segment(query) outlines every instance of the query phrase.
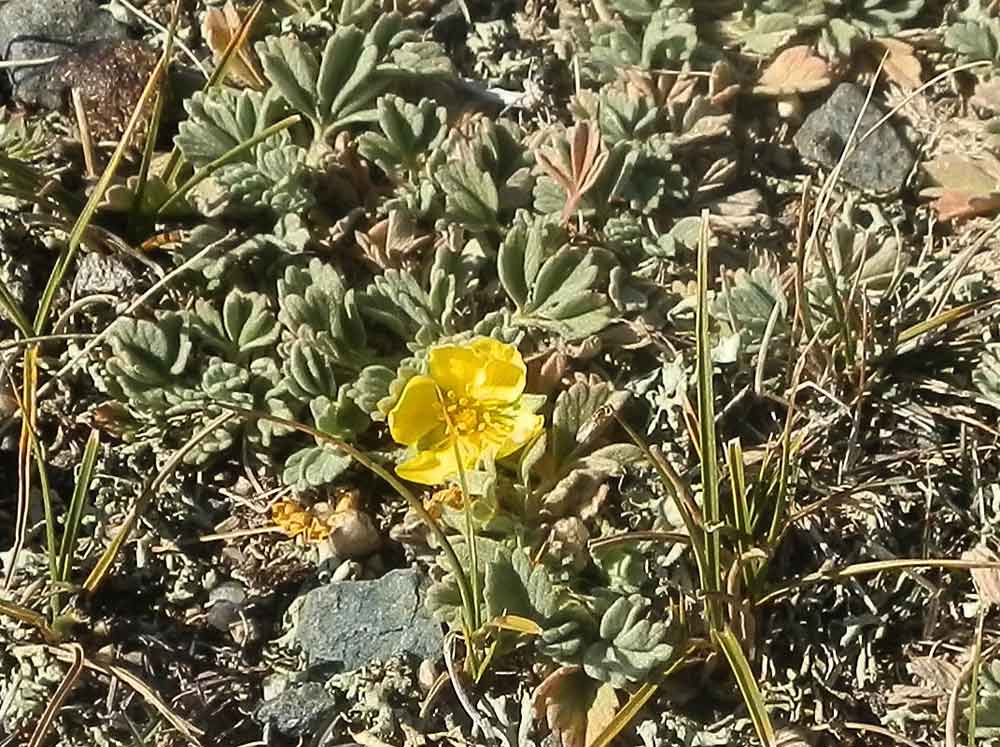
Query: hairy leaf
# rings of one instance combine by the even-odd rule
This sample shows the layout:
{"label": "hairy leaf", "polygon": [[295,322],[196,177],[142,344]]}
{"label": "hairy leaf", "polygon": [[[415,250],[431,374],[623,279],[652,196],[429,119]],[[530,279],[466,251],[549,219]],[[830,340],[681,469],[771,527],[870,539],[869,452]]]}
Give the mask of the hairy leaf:
{"label": "hairy leaf", "polygon": [[515,324],[554,331],[569,341],[600,332],[611,322],[610,309],[606,296],[591,289],[599,273],[594,254],[568,245],[554,246],[561,241],[561,235],[540,221],[529,222],[524,214],[520,214],[501,247],[498,257],[498,271],[505,289],[518,308],[513,320]]}

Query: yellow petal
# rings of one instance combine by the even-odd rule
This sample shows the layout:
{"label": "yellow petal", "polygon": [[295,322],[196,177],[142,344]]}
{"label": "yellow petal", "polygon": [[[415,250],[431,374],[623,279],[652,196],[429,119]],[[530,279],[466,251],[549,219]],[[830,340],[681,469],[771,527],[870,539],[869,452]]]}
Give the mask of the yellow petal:
{"label": "yellow petal", "polygon": [[439,387],[447,392],[452,392],[457,396],[465,396],[473,382],[483,374],[483,362],[468,346],[449,346],[434,347],[429,354],[429,363],[428,367],[430,376]]}
{"label": "yellow petal", "polygon": [[501,343],[491,338],[479,338],[470,345],[475,354],[486,360],[482,380],[477,380],[469,393],[475,398],[482,401],[514,402],[523,392],[526,381],[526,366],[518,350],[513,346]]}
{"label": "yellow petal", "polygon": [[481,401],[513,402],[523,392],[526,376],[526,367],[520,354],[515,347],[484,336],[465,346],[442,346],[431,350],[429,358],[429,374],[442,389],[454,392],[457,396],[469,396]]}
{"label": "yellow petal", "polygon": [[544,418],[540,415],[536,415],[526,411],[522,411],[515,414],[512,429],[505,444],[500,449],[497,456],[503,458],[513,453],[532,440],[542,429],[544,425]]}
{"label": "yellow petal", "polygon": [[433,379],[422,374],[410,379],[405,386],[398,401],[388,415],[388,421],[391,435],[396,442],[406,445],[414,445],[423,437],[442,424],[442,417],[438,389]]}
{"label": "yellow petal", "polygon": [[411,458],[399,464],[396,468],[396,472],[401,478],[413,482],[426,485],[434,485],[442,483],[449,477],[458,472],[456,455],[453,445],[454,441],[449,440],[444,441],[441,448],[419,452]]}

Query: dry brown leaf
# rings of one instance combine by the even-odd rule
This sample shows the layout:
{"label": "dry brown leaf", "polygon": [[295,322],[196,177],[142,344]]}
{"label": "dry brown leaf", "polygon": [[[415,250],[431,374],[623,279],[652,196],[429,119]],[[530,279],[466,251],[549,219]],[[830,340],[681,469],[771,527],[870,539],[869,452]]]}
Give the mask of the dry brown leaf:
{"label": "dry brown leaf", "polygon": [[974,156],[960,153],[949,153],[938,156],[925,163],[923,168],[929,178],[930,188],[922,190],[921,196],[935,198],[931,206],[938,214],[940,220],[946,221],[990,214],[1000,210],[1000,159],[985,151]]}
{"label": "dry brown leaf", "polygon": [[894,82],[905,90],[912,90],[918,88],[922,85],[922,68],[920,60],[915,55],[913,46],[899,40],[890,38],[879,38],[874,40],[870,48],[874,52],[876,67],[884,55],[889,53],[882,70]]}
{"label": "dry brown leaf", "polygon": [[[205,14],[202,25],[202,35],[208,45],[213,52],[214,60],[218,62],[234,35],[238,33],[242,22],[239,13],[230,0],[220,9],[211,7]],[[239,82],[260,91],[267,90],[268,84],[260,72],[255,57],[248,44],[244,43],[235,52],[230,60],[227,75]]]}
{"label": "dry brown leaf", "polygon": [[754,88],[754,93],[759,95],[781,97],[818,91],[828,86],[833,81],[829,64],[822,58],[815,54],[809,45],[799,45],[783,50],[769,65]]}
{"label": "dry brown leaf", "polygon": [[613,687],[606,683],[598,683],[586,676],[578,666],[563,666],[551,673],[535,690],[533,702],[534,715],[538,719],[545,719],[560,747],[589,747],[613,720],[619,706],[618,697]]}
{"label": "dry brown leaf", "polygon": [[941,657],[927,656],[914,657],[907,665],[907,668],[916,678],[929,686],[938,693],[950,693],[962,670],[958,665]]}
{"label": "dry brown leaf", "polygon": [[527,390],[535,393],[548,394],[554,391],[561,383],[563,378],[569,371],[571,360],[569,356],[564,352],[555,348],[550,348],[527,358],[525,362],[527,369]]}
{"label": "dry brown leaf", "polygon": [[[1000,571],[993,568],[975,568],[970,571],[976,591],[981,602],[990,605],[1000,604]],[[978,545],[973,548],[964,552],[961,557],[964,560],[988,562],[992,563],[1000,560],[995,552],[985,545]]]}

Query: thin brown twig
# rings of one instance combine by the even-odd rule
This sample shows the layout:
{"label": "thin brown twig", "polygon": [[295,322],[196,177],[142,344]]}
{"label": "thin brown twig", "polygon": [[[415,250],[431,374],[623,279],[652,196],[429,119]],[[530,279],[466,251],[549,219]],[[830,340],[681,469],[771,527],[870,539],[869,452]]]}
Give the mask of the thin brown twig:
{"label": "thin brown twig", "polygon": [[40,747],[52,726],[55,718],[81,674],[83,669],[84,657],[83,649],[78,643],[67,644],[72,656],[71,665],[52,698],[47,705],[26,747]]}

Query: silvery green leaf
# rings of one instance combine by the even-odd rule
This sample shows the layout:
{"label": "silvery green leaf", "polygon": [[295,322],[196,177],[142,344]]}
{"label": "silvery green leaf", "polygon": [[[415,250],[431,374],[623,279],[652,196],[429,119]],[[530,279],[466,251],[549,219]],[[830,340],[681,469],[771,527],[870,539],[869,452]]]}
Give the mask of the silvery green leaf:
{"label": "silvery green leaf", "polygon": [[1000,404],[1000,344],[992,343],[987,345],[980,358],[979,362],[973,372],[972,377],[973,383],[982,394],[989,399]]}
{"label": "silvery green leaf", "polygon": [[571,341],[600,331],[610,323],[610,308],[604,295],[591,290],[599,272],[592,250],[585,252],[566,244],[552,253],[544,244],[558,240],[558,233],[546,229],[543,222],[527,226],[519,216],[520,226],[516,223],[501,247],[498,257],[498,270],[502,283],[517,307],[513,322],[520,325],[550,330]]}
{"label": "silvery green leaf", "polygon": [[858,47],[865,41],[865,35],[859,26],[838,18],[832,18],[824,28],[821,33],[817,48],[821,55],[832,60],[850,58]]}
{"label": "silvery green leaf", "polygon": [[399,72],[412,74],[417,71],[421,76],[431,76],[443,78],[450,78],[456,74],[451,59],[442,45],[435,41],[407,41],[391,52],[391,59],[393,64]]}
{"label": "silvery green leaf", "polygon": [[292,338],[301,338],[317,345],[323,354],[340,366],[353,370],[361,370],[370,361],[372,354],[367,345],[367,337],[353,290],[347,290],[337,269],[317,259],[310,260],[308,267],[289,266],[278,283],[279,310],[278,319]]}
{"label": "silvery green leaf", "polygon": [[595,549],[591,553],[594,562],[606,576],[608,581],[607,587],[615,591],[628,594],[637,593],[648,580],[650,575],[646,568],[646,558],[640,550],[633,546],[614,546],[604,549]]}
{"label": "silvery green leaf", "polygon": [[276,97],[270,93],[266,95],[250,90],[239,91],[223,86],[215,86],[204,92],[198,91],[183,103],[189,117],[179,125],[175,143],[187,160],[196,166],[203,166],[219,158],[250,139],[279,118],[276,109]]}
{"label": "silvery green leaf", "polygon": [[471,232],[491,231],[497,228],[497,215],[500,208],[497,188],[489,174],[485,173],[477,164],[467,161],[456,161],[447,164],[435,173],[435,177],[445,196],[446,212],[449,219],[460,223]]}
{"label": "silvery green leaf", "polygon": [[710,311],[717,320],[730,324],[735,324],[734,332],[739,334],[743,343],[751,353],[759,348],[772,313],[778,313],[774,334],[781,336],[788,331],[788,304],[782,286],[780,278],[769,266],[761,265],[750,272],[738,271],[711,303]]}
{"label": "silvery green leaf", "polygon": [[993,61],[1000,60],[1000,20],[993,18],[978,21],[966,20],[952,24],[945,30],[944,41],[947,47],[954,51],[964,60],[972,62],[977,61]]}
{"label": "silvery green leaf", "polygon": [[390,387],[396,376],[396,372],[386,366],[378,365],[371,365],[364,368],[359,374],[357,379],[350,387],[349,394],[360,409],[370,416],[378,412],[378,403],[389,395]]}
{"label": "silvery green leaf", "polygon": [[274,315],[268,308],[269,302],[268,297],[258,293],[245,293],[239,290],[233,290],[226,296],[221,315],[209,301],[197,300],[194,313],[190,315],[191,325],[201,338],[231,361],[236,360],[273,347],[280,334]]}
{"label": "silvery green leaf", "polygon": [[655,668],[668,662],[674,653],[674,647],[666,641],[668,629],[664,623],[651,621],[648,615],[649,601],[637,594],[626,597],[619,597],[605,612],[601,618],[599,629],[600,640],[589,645],[583,653],[583,670],[592,678],[609,683],[617,687],[626,687],[630,683],[643,682]]}
{"label": "silvery green leaf", "polygon": [[411,104],[396,96],[386,95],[378,100],[378,122],[382,133],[366,132],[358,139],[358,150],[362,156],[375,163],[389,175],[402,171],[417,172],[425,155],[443,141],[446,130],[446,110],[442,107],[437,107],[429,100],[423,99],[417,104]]}
{"label": "silvery green leaf", "polygon": [[317,60],[308,44],[294,36],[269,37],[255,45],[264,72],[290,106],[312,122],[316,139],[321,140],[345,126],[358,116],[383,89],[386,83],[375,76],[380,50],[369,43],[364,32],[352,25],[339,27],[327,41],[321,59]]}
{"label": "silvery green leaf", "polygon": [[310,409],[315,423],[318,430],[329,435],[346,440],[352,440],[370,425],[370,419],[365,413],[361,411],[349,396],[347,386],[341,386],[336,399],[331,401],[328,397],[319,397],[310,402]]}
{"label": "silvery green leaf", "polygon": [[551,453],[557,464],[564,464],[586,455],[589,445],[599,438],[614,421],[614,413],[621,409],[629,397],[627,393],[618,391],[609,383],[579,380],[559,394],[554,407],[551,434],[552,438]]}
{"label": "silvery green leaf", "polygon": [[314,488],[330,484],[343,474],[351,466],[351,458],[336,448],[328,445],[305,447],[287,458],[281,478],[285,484],[300,489]]}
{"label": "silvery green leaf", "polygon": [[621,141],[640,139],[651,134],[655,130],[661,110],[645,97],[615,93],[606,88],[601,91],[598,119],[601,134],[608,145],[613,145]]}
{"label": "silvery green leaf", "polygon": [[440,299],[434,297],[422,288],[414,276],[407,272],[390,269],[380,276],[376,276],[364,294],[362,304],[362,312],[368,318],[386,327],[405,340],[413,339],[420,331],[434,340],[446,331],[442,325],[447,324],[454,305],[454,277],[443,276],[439,280],[448,287],[439,290]]}
{"label": "silvery green leaf", "polygon": [[530,619],[542,624],[557,612],[565,592],[555,585],[547,566],[533,563],[526,549],[516,549],[509,554],[499,556],[486,566],[483,594],[488,615],[493,618],[506,614],[516,615]]}
{"label": "silvery green leaf", "polygon": [[630,313],[644,310],[648,304],[646,294],[633,282],[626,268],[619,266],[612,269],[609,281],[608,295],[618,311],[624,313]]}
{"label": "silvery green leaf", "polygon": [[319,125],[318,97],[316,90],[316,82],[319,72],[319,64],[311,48],[294,35],[270,36],[257,44],[255,48],[266,76],[292,108],[298,111]]}
{"label": "silvery green leaf", "polygon": [[653,14],[643,33],[641,52],[641,66],[651,69],[672,67],[689,60],[697,48],[699,43],[697,26],[692,23],[678,22],[677,17],[666,11],[661,10]]}
{"label": "silvery green leaf", "polygon": [[282,216],[306,210],[316,201],[309,179],[309,170],[306,165],[306,150],[287,141],[285,132],[256,146],[251,152],[252,160],[225,164],[214,173],[213,178],[226,189],[226,196],[229,201],[241,203],[248,208],[263,206]]}
{"label": "silvery green leaf", "polygon": [[107,372],[128,399],[146,398],[149,406],[158,401],[161,407],[168,405],[162,388],[172,386],[181,381],[187,367],[192,346],[186,321],[180,314],[165,314],[154,320],[123,318],[115,322],[109,334],[108,341],[111,348],[111,355],[106,363]]}
{"label": "silvery green leaf", "polygon": [[498,257],[497,268],[502,285],[510,298],[520,308],[528,304],[532,287],[550,248],[561,246],[566,242],[566,232],[555,223],[536,218],[532,219],[524,212],[519,212],[502,245]]}
{"label": "silvery green leaf", "polygon": [[772,55],[791,41],[799,31],[798,19],[795,14],[789,13],[778,12],[769,14],[757,14],[753,28],[740,36],[740,43],[745,50],[750,53],[764,55]]}
{"label": "silvery green leaf", "polygon": [[293,341],[287,352],[283,367],[286,385],[291,393],[299,400],[306,400],[322,396],[331,397],[336,396],[337,386],[332,363],[317,347],[302,339],[298,339]]}
{"label": "silvery green leaf", "polygon": [[244,406],[252,406],[252,399],[246,391],[250,382],[250,374],[246,368],[213,356],[202,376],[201,387],[208,401],[217,400],[238,403]]}

